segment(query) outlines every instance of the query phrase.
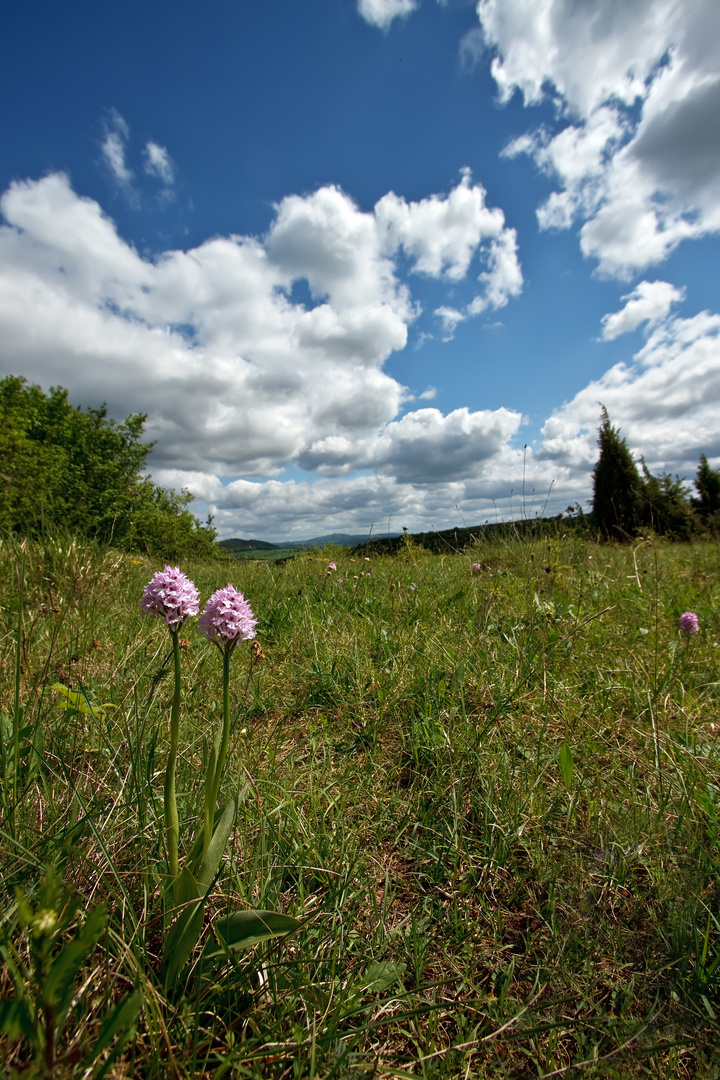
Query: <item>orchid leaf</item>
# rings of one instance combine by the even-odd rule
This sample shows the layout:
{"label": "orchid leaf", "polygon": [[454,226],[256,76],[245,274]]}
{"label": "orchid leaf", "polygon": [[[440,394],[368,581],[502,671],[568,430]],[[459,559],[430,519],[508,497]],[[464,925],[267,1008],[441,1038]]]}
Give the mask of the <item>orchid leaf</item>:
{"label": "orchid leaf", "polygon": [[209,944],[205,953],[206,959],[221,955],[229,950],[244,950],[269,939],[291,933],[301,925],[300,921],[290,916],[267,910],[243,910],[216,920],[213,926],[221,947],[214,948]]}
{"label": "orchid leaf", "polygon": [[165,942],[165,984],[167,989],[174,983],[189,957],[199,938],[202,928],[204,912],[204,892],[188,868],[184,867],[175,882],[176,903],[181,909],[175,921],[168,931]]}
{"label": "orchid leaf", "polygon": [[561,746],[559,753],[559,764],[565,785],[568,790],[571,789],[573,782],[573,755],[566,741]]}
{"label": "orchid leaf", "polygon": [[198,881],[205,886],[209,886],[218,872],[225,848],[234,824],[237,811],[237,805],[235,799],[231,797],[226,804],[219,822],[216,827],[204,858],[197,875]]}

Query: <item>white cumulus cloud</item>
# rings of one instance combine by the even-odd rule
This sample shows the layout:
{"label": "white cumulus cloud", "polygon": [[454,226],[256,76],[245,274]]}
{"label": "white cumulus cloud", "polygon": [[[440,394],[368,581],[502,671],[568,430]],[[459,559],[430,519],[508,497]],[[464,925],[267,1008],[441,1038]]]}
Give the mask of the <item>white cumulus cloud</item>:
{"label": "white cumulus cloud", "polygon": [[[392,488],[397,505],[415,505],[432,487],[434,508],[442,488],[451,507],[463,496],[457,482],[492,485],[499,460],[507,454],[521,417],[506,410],[442,413],[432,408],[397,416],[413,395],[383,369],[388,355],[406,346],[408,327],[420,311],[398,269],[398,254],[409,253],[416,271],[452,283],[478,259],[486,303],[501,305],[516,287],[501,254],[514,251],[514,232],[505,228],[500,212],[485,207],[484,191],[465,176],[451,193],[412,203],[392,195],[365,212],[335,186],[281,200],[266,236],[220,235],[188,251],[170,250],[148,259],[126,242],[96,201],[75,194],[65,174],[13,183],[0,199],[0,333],[3,373],[21,374],[44,385],[66,385],[74,402],[95,405],[107,400],[114,416],[148,413],[147,436],[158,441],[151,460],[155,475],[192,490],[235,522],[234,491],[255,498],[265,480],[292,464],[324,478],[305,485],[279,480],[268,492],[284,492],[295,511],[309,490],[307,510],[331,482],[360,516],[367,511],[352,501]],[[308,283],[312,301],[296,302],[292,287],[300,280]],[[375,489],[366,479],[346,475],[362,469],[374,475]],[[236,488],[222,483],[221,477],[243,477]]]}
{"label": "white cumulus cloud", "polygon": [[361,17],[370,24],[384,30],[388,28],[394,19],[406,17],[416,10],[419,0],[358,0],[357,9]]}
{"label": "white cumulus cloud", "polygon": [[433,195],[416,203],[409,203],[391,192],[382,198],[376,206],[376,217],[385,235],[386,246],[393,252],[401,245],[414,261],[414,271],[436,277],[443,276],[454,282],[466,276],[472,259],[484,241],[497,239],[506,233],[504,214],[499,208],[490,209],[485,205],[486,193],[482,185],[472,184],[470,170],[463,168],[461,182],[446,196]]}
{"label": "white cumulus cloud", "polygon": [[557,131],[537,130],[513,140],[506,154],[528,153],[559,187],[537,211],[541,228],[565,228],[580,220],[582,253],[597,260],[600,272],[625,278],[665,259],[682,241],[720,231],[720,6],[713,0],[600,0],[596,3],[578,3],[574,0],[479,0],[477,10],[486,47],[494,53],[491,68],[502,102],[520,91],[527,106],[549,97],[557,103]]}
{"label": "white cumulus cloud", "polygon": [[644,322],[654,325],[667,317],[672,305],[684,299],[684,291],[666,282],[660,281],[651,282],[643,281],[629,294],[621,298],[627,302],[620,311],[605,315],[602,320],[602,340],[612,340],[624,333],[632,332]]}
{"label": "white cumulus cloud", "polygon": [[714,459],[720,455],[720,433],[716,424],[720,399],[720,315],[706,311],[687,318],[669,315],[671,305],[683,298],[680,292],[663,282],[643,283],[628,297],[624,309],[603,319],[608,339],[648,322],[646,343],[635,355],[631,364],[617,363],[554,412],[544,425],[542,455],[573,472],[588,474],[598,455],[596,442],[601,403],[605,405],[613,423],[620,427],[634,454],[644,456],[650,469],[693,476],[701,452]]}

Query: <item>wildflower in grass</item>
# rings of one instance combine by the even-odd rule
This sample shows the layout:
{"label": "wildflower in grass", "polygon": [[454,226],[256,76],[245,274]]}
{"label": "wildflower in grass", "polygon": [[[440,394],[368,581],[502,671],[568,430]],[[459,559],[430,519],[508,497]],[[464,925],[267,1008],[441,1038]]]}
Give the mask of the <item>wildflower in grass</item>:
{"label": "wildflower in grass", "polygon": [[680,628],[688,635],[693,635],[699,632],[699,620],[697,615],[691,612],[684,612],[680,618]]}
{"label": "wildflower in grass", "polygon": [[174,676],[175,680],[170,722],[170,746],[165,774],[164,797],[164,816],[169,870],[174,889],[179,873],[178,849],[179,841],[179,825],[175,786],[176,759],[178,753],[181,676],[179,631],[188,618],[198,614],[198,591],[194,584],[179,568],[166,565],[165,570],[156,572],[144,589],[141,608],[143,614],[155,614],[164,619],[170,632],[174,659]]}
{"label": "wildflower in grass", "polygon": [[337,569],[336,563],[334,561],[330,561],[328,564],[328,570],[329,570],[333,571]]}
{"label": "wildflower in grass", "polygon": [[206,777],[204,815],[203,860],[207,854],[212,837],[215,811],[229,741],[230,727],[229,685],[230,659],[235,648],[240,642],[255,638],[257,621],[248,602],[232,585],[228,584],[212,594],[205,606],[199,620],[199,632],[216,644],[223,654],[223,725],[219,743],[212,748]]}
{"label": "wildflower in grass", "polygon": [[144,615],[155,614],[164,619],[171,633],[176,633],[187,619],[198,614],[198,591],[193,582],[177,567],[166,565],[164,571],[157,571],[145,587],[141,604],[141,610]]}
{"label": "wildflower in grass", "polygon": [[206,604],[200,617],[199,626],[200,633],[216,644],[224,652],[231,653],[239,642],[255,638],[255,627],[257,622],[249,605],[242,593],[238,591],[229,583],[223,588],[214,592]]}
{"label": "wildflower in grass", "polygon": [[472,573],[477,574],[481,572],[483,568],[483,564],[477,562],[472,564]]}
{"label": "wildflower in grass", "polygon": [[338,578],[336,579],[338,584],[342,584],[344,581],[344,579],[342,578]]}

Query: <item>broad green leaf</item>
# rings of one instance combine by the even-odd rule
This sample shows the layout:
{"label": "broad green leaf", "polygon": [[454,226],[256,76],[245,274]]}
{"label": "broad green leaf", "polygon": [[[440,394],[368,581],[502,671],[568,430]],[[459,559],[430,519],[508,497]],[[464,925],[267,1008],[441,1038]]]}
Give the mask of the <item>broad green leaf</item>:
{"label": "broad green leaf", "polygon": [[183,906],[192,900],[199,899],[203,893],[196,879],[186,866],[185,866],[176,879],[175,886],[178,906]]}
{"label": "broad green leaf", "polygon": [[[204,830],[202,824],[195,839],[186,857],[185,864],[192,872],[196,877],[202,858],[202,853],[204,838]],[[214,832],[222,816],[223,811],[217,809],[214,814],[213,827]]]}
{"label": "broad green leaf", "polygon": [[237,808],[235,800],[231,798],[226,804],[219,822],[216,827],[207,851],[197,875],[198,881],[205,886],[209,887],[218,871],[226,845],[234,824]]}
{"label": "broad green leaf", "polygon": [[189,957],[199,938],[202,928],[204,912],[204,892],[187,867],[184,867],[175,882],[175,887],[177,903],[182,909],[167,933],[164,948],[165,974],[165,984],[167,989],[174,983]]}
{"label": "broad green leaf", "polygon": [[0,1001],[0,1030],[11,1038],[17,1038],[24,1034],[30,1043],[35,1043],[35,1036],[34,1019],[26,1002],[18,997],[8,1001]]}
{"label": "broad green leaf", "polygon": [[567,743],[568,742],[564,742],[561,747],[559,753],[559,764],[565,785],[568,790],[572,787],[573,781],[573,760],[572,753]]}
{"label": "broad green leaf", "polygon": [[54,683],[51,688],[59,694],[63,700],[62,704],[65,709],[73,709],[83,714],[93,716],[98,719],[103,719],[107,710],[118,707],[109,703],[99,706],[91,706],[85,694],[81,691],[76,691],[69,688],[61,683]]}
{"label": "broad green leaf", "polygon": [[53,1007],[60,1027],[75,991],[75,978],[87,958],[94,949],[105,925],[106,913],[104,906],[100,905],[92,910],[74,939],[65,946],[54,960],[43,985],[43,998],[45,1003]]}
{"label": "broad green leaf", "polygon": [[118,1035],[118,1039],[112,1051],[99,1070],[95,1073],[94,1080],[98,1080],[105,1075],[133,1033],[143,1002],[143,995],[138,991],[121,1000],[104,1022],[90,1057],[90,1062],[94,1063],[109,1046],[113,1039]]}
{"label": "broad green leaf", "polygon": [[331,1000],[329,995],[319,987],[309,984],[298,990],[303,1001],[319,1012],[324,1013],[327,1008]]}
{"label": "broad green leaf", "polygon": [[220,943],[220,949],[209,944],[205,956],[209,958],[221,955],[227,950],[239,950],[248,949],[271,938],[288,934],[295,930],[301,925],[300,921],[290,916],[267,910],[244,910],[216,920],[214,924],[214,929]]}
{"label": "broad green leaf", "polygon": [[376,991],[381,992],[401,980],[404,972],[404,964],[391,962],[375,962],[368,966],[362,985],[358,987],[364,991]]}

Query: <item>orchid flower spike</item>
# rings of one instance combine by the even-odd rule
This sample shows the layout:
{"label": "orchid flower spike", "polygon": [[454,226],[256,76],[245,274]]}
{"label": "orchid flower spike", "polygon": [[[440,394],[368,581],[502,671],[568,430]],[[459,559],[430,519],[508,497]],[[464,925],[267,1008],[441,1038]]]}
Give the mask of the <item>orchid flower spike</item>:
{"label": "orchid flower spike", "polygon": [[176,634],[187,619],[198,614],[199,606],[199,593],[193,582],[177,567],[166,565],[164,571],[157,571],[145,587],[141,604],[142,615],[155,614],[164,619],[170,631]]}
{"label": "orchid flower spike", "polygon": [[207,602],[199,619],[199,632],[216,644],[223,651],[231,653],[239,642],[256,637],[255,627],[257,622],[248,603],[239,591],[229,584],[214,592]]}

